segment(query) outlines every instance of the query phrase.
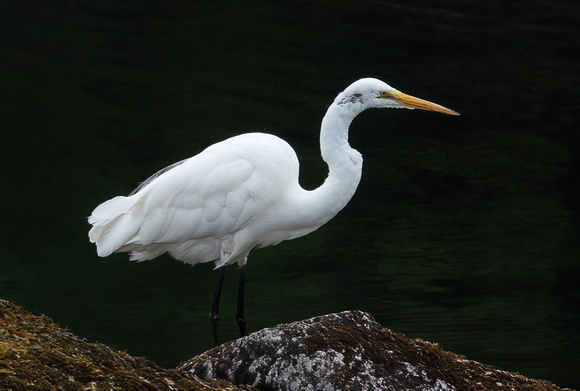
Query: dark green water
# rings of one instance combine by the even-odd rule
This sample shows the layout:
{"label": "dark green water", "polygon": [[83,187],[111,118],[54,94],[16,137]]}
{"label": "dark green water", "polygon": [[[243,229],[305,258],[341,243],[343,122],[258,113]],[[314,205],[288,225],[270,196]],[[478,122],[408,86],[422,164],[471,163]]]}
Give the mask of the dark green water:
{"label": "dark green water", "polygon": [[[580,293],[579,198],[580,194],[579,80],[580,8],[575,2],[422,2],[402,5],[389,1],[185,2],[0,2],[0,114],[2,178],[0,197],[0,295],[34,312],[45,313],[77,334],[170,366],[212,347],[208,315],[216,277],[211,265],[186,266],[167,257],[135,265],[123,253],[100,260],[88,240],[86,217],[101,201],[130,191],[142,180],[160,168],[194,154],[213,142],[247,131],[267,131],[283,137],[295,147],[302,162],[301,181],[308,189],[320,185],[326,174],[317,146],[320,119],[335,95],[358,77],[375,76],[410,94],[459,110],[461,118],[407,110],[366,112],[351,126],[351,142],[365,157],[363,180],[353,200],[335,219],[312,235],[252,253],[248,264],[247,313],[249,331],[350,308],[371,312],[381,324],[412,337],[425,339],[473,359],[570,387],[580,388]],[[230,268],[221,305],[223,341],[235,337],[235,269]]]}

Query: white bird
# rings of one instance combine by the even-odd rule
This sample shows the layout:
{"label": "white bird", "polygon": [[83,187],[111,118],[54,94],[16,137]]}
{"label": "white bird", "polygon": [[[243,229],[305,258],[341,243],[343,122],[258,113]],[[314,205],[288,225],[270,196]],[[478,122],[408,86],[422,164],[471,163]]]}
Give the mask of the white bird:
{"label": "white bird", "polygon": [[217,342],[217,324],[219,303],[225,268],[229,264],[237,263],[239,268],[237,319],[241,334],[245,334],[244,305],[244,287],[247,256],[252,249],[264,247],[311,233],[333,218],[350,201],[362,177],[362,155],[348,144],[349,125],[358,114],[369,108],[404,108],[429,110],[454,115],[458,113],[437,104],[407,95],[377,79],[365,78],[355,82],[338,95],[328,109],[322,121],[320,136],[320,145],[322,157],[329,167],[329,175],[321,186],[311,191],[303,189],[299,183],[299,162],[295,152],[287,142],[273,135],[261,133],[242,134],[212,145],[197,155],[169,166],[150,177],[128,196],[118,196],[103,203],[94,210],[88,220],[92,227],[89,233],[90,242],[96,243],[98,256],[104,257],[116,252],[130,252],[130,260],[143,261],[155,258],[166,252],[175,258],[191,265],[214,261],[219,273],[211,314],[214,342]]}

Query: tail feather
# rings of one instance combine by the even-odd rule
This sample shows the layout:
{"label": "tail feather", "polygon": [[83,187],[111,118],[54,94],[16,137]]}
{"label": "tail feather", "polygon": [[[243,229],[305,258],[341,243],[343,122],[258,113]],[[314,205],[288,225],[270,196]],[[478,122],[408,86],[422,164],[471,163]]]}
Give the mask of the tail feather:
{"label": "tail feather", "polygon": [[127,213],[136,201],[130,197],[125,197],[119,196],[105,202],[97,207],[88,219],[89,223],[93,226],[89,232],[89,238],[92,243],[96,243],[97,247],[97,254],[102,257],[110,255],[136,236],[143,219],[141,217],[128,214]]}
{"label": "tail feather", "polygon": [[88,218],[89,223],[94,226],[100,226],[105,225],[115,219],[120,215],[125,213],[134,205],[135,201],[132,197],[117,196],[103,203],[96,207]]}

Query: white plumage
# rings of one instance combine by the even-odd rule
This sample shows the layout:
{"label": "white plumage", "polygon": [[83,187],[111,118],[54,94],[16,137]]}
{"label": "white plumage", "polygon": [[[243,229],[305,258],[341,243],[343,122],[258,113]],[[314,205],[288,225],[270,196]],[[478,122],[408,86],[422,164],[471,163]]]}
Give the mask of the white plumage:
{"label": "white plumage", "polygon": [[284,141],[276,136],[259,133],[250,133],[234,137],[214,145],[159,176],[135,194],[128,197],[116,197],[102,204],[93,211],[88,221],[94,226],[89,233],[90,241],[97,243],[98,256],[107,256],[116,251],[123,252],[131,251],[131,260],[141,261],[153,258],[167,251],[176,258],[191,264],[216,260],[216,267],[242,260],[252,248],[275,244],[292,236],[297,229],[316,229],[312,227],[289,226],[294,220],[291,200],[303,192],[298,183],[298,160],[292,148]]}
{"label": "white plumage", "polygon": [[[168,252],[177,259],[190,264],[215,261],[217,267],[237,262],[244,270],[248,254],[252,249],[272,245],[284,240],[297,238],[315,230],[332,218],[346,205],[353,195],[361,178],[362,156],[348,144],[348,128],[355,116],[368,108],[416,108],[456,115],[452,110],[402,93],[378,79],[360,79],[338,95],[328,110],[322,122],[320,144],[322,156],[329,167],[328,177],[320,187],[311,191],[303,190],[298,182],[299,162],[293,149],[283,140],[275,136],[261,133],[243,134],[213,145],[194,157],[175,164],[154,175],[127,197],[116,197],[98,206],[89,218],[89,223],[93,226],[89,233],[90,242],[96,243],[98,256],[107,256],[114,252],[130,252],[130,260],[141,261],[151,259]],[[218,282],[212,313],[216,317],[222,283]],[[243,302],[238,305],[238,318],[243,318]],[[243,280],[240,279],[241,292],[243,296]]]}

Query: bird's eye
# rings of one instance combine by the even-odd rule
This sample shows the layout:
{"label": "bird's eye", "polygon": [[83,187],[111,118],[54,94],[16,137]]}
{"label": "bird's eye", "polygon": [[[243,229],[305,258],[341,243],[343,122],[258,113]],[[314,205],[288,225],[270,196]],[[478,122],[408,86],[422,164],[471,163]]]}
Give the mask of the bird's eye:
{"label": "bird's eye", "polygon": [[388,95],[387,91],[382,90],[381,92],[380,90],[380,95],[383,97],[387,97]]}

